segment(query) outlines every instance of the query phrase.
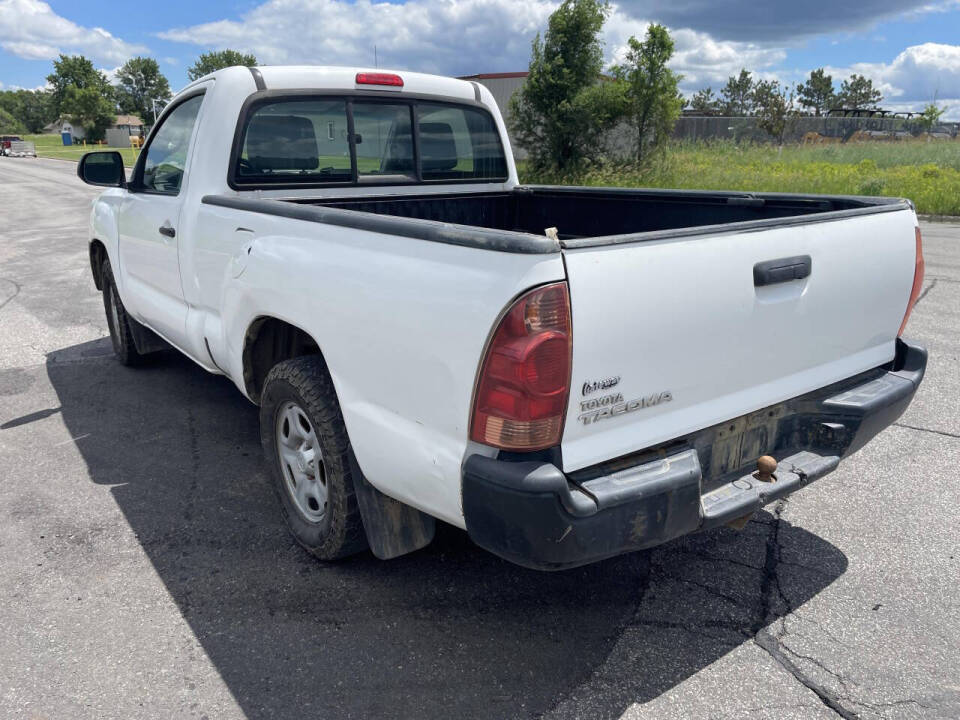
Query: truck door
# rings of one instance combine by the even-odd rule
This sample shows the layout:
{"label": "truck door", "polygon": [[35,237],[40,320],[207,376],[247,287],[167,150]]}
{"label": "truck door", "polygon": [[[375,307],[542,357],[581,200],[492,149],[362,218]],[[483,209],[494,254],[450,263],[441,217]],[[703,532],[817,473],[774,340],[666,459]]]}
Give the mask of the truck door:
{"label": "truck door", "polygon": [[182,288],[178,256],[178,223],[186,191],[189,162],[203,96],[201,91],[184,99],[162,117],[135,169],[128,193],[121,206],[119,214],[119,252],[123,284],[123,302],[134,316],[141,319],[173,342],[182,345],[184,340],[187,308]]}

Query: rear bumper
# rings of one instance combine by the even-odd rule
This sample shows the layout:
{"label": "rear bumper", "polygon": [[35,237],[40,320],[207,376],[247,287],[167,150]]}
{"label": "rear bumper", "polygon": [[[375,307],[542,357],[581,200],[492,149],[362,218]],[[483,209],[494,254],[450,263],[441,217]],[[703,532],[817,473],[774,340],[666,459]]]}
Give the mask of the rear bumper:
{"label": "rear bumper", "polygon": [[[691,532],[731,522],[793,492],[836,469],[840,459],[856,451],[904,412],[922,381],[928,355],[924,349],[898,340],[895,360],[887,366],[744,417],[744,433],[735,437],[738,459],[734,472],[723,472],[730,450],[720,429],[711,428],[658,451],[637,455],[637,462],[622,469],[617,464],[566,475],[549,462],[500,460],[474,455],[466,460],[463,472],[463,508],[468,533],[476,544],[508,560],[535,569],[554,570],[577,566],[627,552],[650,547]],[[764,453],[777,457],[776,482],[758,481],[747,465]],[[761,426],[751,419],[767,415],[777,418]]]}

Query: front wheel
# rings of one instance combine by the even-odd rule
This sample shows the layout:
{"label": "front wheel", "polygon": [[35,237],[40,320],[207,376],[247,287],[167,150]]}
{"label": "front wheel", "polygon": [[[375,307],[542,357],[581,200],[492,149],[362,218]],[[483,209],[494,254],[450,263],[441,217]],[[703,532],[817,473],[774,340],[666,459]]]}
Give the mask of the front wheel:
{"label": "front wheel", "polygon": [[128,315],[119,296],[109,260],[105,258],[101,271],[103,301],[110,335],[115,355],[122,364],[128,366],[138,365],[142,362],[143,357],[136,347],[131,330],[131,322],[135,322]]}
{"label": "front wheel", "polygon": [[323,359],[318,356],[305,356],[278,363],[268,374],[263,389],[260,414],[261,440],[285,521],[298,543],[319,559],[334,560],[364,550],[367,543],[357,502],[349,462],[349,442],[332,382]]}

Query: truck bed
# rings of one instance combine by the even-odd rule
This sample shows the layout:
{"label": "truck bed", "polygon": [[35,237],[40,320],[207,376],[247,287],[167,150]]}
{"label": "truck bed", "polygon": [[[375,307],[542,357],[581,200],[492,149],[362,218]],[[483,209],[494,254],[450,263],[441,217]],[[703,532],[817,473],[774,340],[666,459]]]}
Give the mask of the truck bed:
{"label": "truck bed", "polygon": [[[339,226],[503,252],[540,254],[572,249],[726,232],[744,232],[829,221],[907,209],[908,201],[895,198],[711,191],[548,186],[518,186],[510,191],[406,194],[331,198],[204,195],[204,204]],[[546,228],[557,227],[559,243],[544,235]]]}
{"label": "truck bed", "polygon": [[385,215],[540,235],[549,227],[558,227],[558,236],[565,246],[585,246],[584,239],[666,231],[705,228],[716,230],[715,226],[766,221],[765,225],[780,225],[895,209],[902,201],[890,198],[835,197],[725,192],[541,186],[520,186],[511,192],[369,197],[356,199],[310,200],[306,204]]}

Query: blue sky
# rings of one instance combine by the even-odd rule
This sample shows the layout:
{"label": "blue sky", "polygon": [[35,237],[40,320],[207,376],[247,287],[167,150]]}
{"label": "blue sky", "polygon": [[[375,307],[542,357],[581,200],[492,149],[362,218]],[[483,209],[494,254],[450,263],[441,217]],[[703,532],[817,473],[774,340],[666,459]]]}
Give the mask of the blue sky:
{"label": "blue sky", "polygon": [[[203,50],[229,47],[255,53],[263,64],[372,64],[375,43],[381,65],[454,75],[526,69],[531,41],[557,3],[551,0],[405,0],[388,3],[365,0],[170,0],[134,4],[101,0],[0,0],[0,88],[42,86],[57,52],[85,54],[108,73],[134,54],[156,57],[175,90],[187,82],[186,70]],[[614,5],[604,33],[608,60],[616,59],[629,34],[641,35],[649,21],[662,22],[670,28],[678,45],[673,67],[685,75],[683,90],[689,94],[707,84],[716,90],[743,66],[762,76],[795,83],[815,67],[827,67],[837,83],[853,71],[869,75],[886,95],[884,106],[900,109],[920,107],[934,98],[949,106],[948,116],[960,119],[960,0],[860,0],[856,3],[816,0],[765,3],[754,0],[622,0]]]}

